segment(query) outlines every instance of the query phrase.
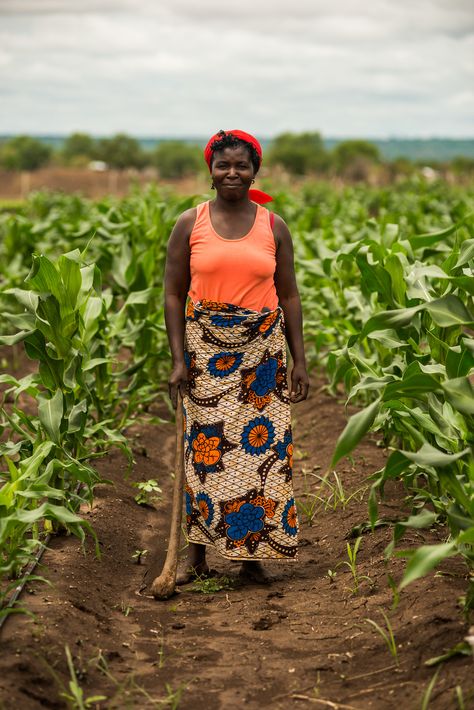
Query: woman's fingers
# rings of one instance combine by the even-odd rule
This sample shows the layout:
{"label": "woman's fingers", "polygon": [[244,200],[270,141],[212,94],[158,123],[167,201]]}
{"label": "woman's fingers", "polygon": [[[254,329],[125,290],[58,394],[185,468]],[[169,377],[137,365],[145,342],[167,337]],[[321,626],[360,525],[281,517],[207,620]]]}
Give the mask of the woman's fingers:
{"label": "woman's fingers", "polygon": [[176,409],[177,407],[177,386],[176,384],[168,383],[168,389],[169,395],[173,408]]}
{"label": "woman's fingers", "polygon": [[188,369],[183,360],[183,363],[175,365],[169,377],[168,384],[168,389],[169,395],[173,408],[177,409],[177,400],[178,388],[182,397],[185,395],[187,387]]}
{"label": "woman's fingers", "polygon": [[184,397],[186,390],[187,384],[186,380],[181,380],[177,383],[171,382],[168,383],[168,389],[169,395],[173,408],[176,409],[177,407],[177,400],[178,388],[182,397]]}
{"label": "woman's fingers", "polygon": [[292,377],[292,387],[290,395],[290,401],[293,403],[297,403],[306,399],[308,394],[309,388],[309,382],[305,379],[301,378],[297,376],[298,377]]}

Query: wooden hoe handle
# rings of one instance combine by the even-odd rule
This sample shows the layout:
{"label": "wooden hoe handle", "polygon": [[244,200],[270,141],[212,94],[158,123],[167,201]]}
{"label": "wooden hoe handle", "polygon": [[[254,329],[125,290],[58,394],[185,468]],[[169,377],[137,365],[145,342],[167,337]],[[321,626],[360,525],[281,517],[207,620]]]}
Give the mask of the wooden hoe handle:
{"label": "wooden hoe handle", "polygon": [[168,549],[162,572],[159,576],[154,579],[151,590],[154,597],[163,600],[171,596],[175,591],[182,516],[182,500],[184,481],[184,433],[183,410],[181,394],[178,388],[176,415],[176,434],[175,475],[171,516],[171,522]]}

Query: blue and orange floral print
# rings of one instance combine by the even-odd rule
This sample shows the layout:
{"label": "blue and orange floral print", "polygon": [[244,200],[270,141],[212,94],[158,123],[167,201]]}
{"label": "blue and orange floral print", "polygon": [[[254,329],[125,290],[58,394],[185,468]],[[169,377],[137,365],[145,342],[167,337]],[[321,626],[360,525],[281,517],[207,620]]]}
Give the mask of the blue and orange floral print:
{"label": "blue and orange floral print", "polygon": [[248,423],[244,428],[241,437],[241,442],[244,449],[251,455],[259,455],[265,453],[269,449],[275,438],[275,431],[274,426],[270,419],[264,416],[259,416]]}
{"label": "blue and orange floral print", "polygon": [[214,505],[209,495],[205,493],[201,492],[196,495],[195,501],[206,526],[210,527],[213,521],[214,517]]}
{"label": "blue and orange floral print", "polygon": [[222,314],[215,314],[211,316],[211,323],[222,327],[229,328],[242,324],[246,319],[246,315],[240,315],[229,313],[224,313]]}
{"label": "blue and orange floral print", "polygon": [[273,331],[277,326],[282,324],[282,316],[281,318],[282,310],[277,309],[268,313],[260,314],[258,318],[245,324],[249,338],[256,338],[260,337],[264,339],[269,338]]}
{"label": "blue and orange floral print", "polygon": [[226,544],[226,549],[230,550],[245,547],[249,553],[253,554],[261,542],[268,541],[270,533],[277,527],[269,521],[274,518],[277,505],[277,501],[252,488],[246,495],[221,502],[221,517],[215,529],[217,534],[225,536]]}
{"label": "blue and orange floral print", "polygon": [[192,509],[193,511],[192,504],[192,498],[191,494],[187,489],[185,492],[185,503],[186,515],[189,516],[192,514]]}
{"label": "blue and orange floral print", "polygon": [[282,516],[282,522],[283,528],[288,535],[292,537],[296,536],[298,531],[298,523],[296,505],[294,498],[290,498],[287,502],[283,511]]}
{"label": "blue and orange floral print", "polygon": [[291,477],[293,448],[290,421],[283,312],[280,308],[259,314],[232,304],[204,300],[193,305],[186,320],[185,343],[188,385],[184,399],[186,410],[185,455],[186,487],[186,532],[190,542],[214,546],[218,553],[230,559],[296,559],[298,529]]}
{"label": "blue and orange floral print", "polygon": [[276,397],[283,402],[289,402],[288,396],[284,393],[287,386],[286,378],[287,372],[284,362],[283,354],[281,350],[274,354],[270,354],[270,350],[266,350],[260,362],[252,368],[241,370],[241,391],[239,395],[239,400],[252,405],[259,411],[265,409]]}
{"label": "blue and orange floral print", "polygon": [[224,424],[223,421],[205,425],[195,422],[192,424],[190,433],[188,438],[189,444],[188,455],[191,456],[194,468],[200,480],[204,483],[207,474],[213,473],[224,470],[223,457],[225,453],[234,449],[237,445],[230,442],[224,435]]}
{"label": "blue and orange floral print", "polygon": [[[288,449],[288,447],[292,445],[292,435],[291,430],[289,427],[285,432],[283,440],[278,442],[274,445],[273,449],[278,455],[279,460],[283,460],[290,455]],[[293,453],[291,449],[291,455]]]}
{"label": "blue and orange floral print", "polygon": [[208,362],[208,370],[213,376],[221,378],[228,376],[237,370],[240,366],[244,357],[244,353],[224,351],[216,354],[211,357]]}
{"label": "blue and orange floral print", "polygon": [[225,521],[228,526],[227,533],[228,537],[233,540],[241,540],[245,538],[249,532],[255,533],[260,531],[264,528],[264,523],[262,519],[265,515],[265,509],[261,506],[256,506],[249,503],[244,503],[237,512],[231,512],[225,516]]}
{"label": "blue and orange floral print", "polygon": [[255,378],[250,387],[258,397],[263,397],[274,389],[276,385],[276,376],[278,368],[278,360],[274,357],[270,357],[267,361],[260,364],[255,371]]}

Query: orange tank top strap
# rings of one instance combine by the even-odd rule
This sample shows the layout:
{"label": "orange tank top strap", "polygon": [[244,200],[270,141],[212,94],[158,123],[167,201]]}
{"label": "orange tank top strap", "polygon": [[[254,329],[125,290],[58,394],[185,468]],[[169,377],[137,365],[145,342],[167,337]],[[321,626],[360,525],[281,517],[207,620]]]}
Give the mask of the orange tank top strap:
{"label": "orange tank top strap", "polygon": [[196,218],[191,232],[189,242],[191,246],[193,240],[193,236],[196,232],[202,228],[203,224],[205,225],[207,221],[208,217],[206,214],[206,205],[209,204],[205,202],[197,205],[196,208]]}

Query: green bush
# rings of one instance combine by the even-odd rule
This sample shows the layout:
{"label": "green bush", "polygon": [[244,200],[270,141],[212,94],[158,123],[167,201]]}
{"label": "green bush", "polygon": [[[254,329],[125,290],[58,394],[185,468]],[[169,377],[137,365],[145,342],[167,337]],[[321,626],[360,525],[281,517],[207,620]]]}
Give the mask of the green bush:
{"label": "green bush", "polygon": [[51,148],[39,140],[25,135],[20,135],[6,141],[0,148],[0,163],[5,169],[15,171],[31,171],[39,169],[49,162],[52,153]]}

